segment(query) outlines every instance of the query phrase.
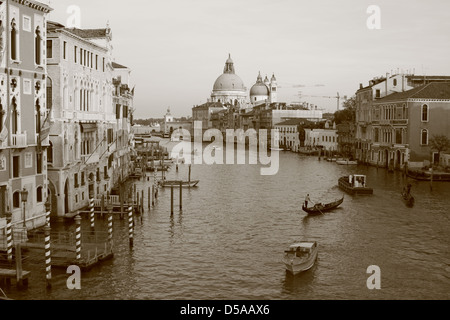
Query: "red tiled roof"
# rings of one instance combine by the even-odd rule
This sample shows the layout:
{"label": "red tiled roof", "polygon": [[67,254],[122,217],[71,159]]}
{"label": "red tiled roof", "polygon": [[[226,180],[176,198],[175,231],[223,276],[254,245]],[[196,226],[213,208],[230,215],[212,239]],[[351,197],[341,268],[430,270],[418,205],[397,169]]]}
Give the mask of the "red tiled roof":
{"label": "red tiled roof", "polygon": [[87,29],[69,28],[65,28],[63,29],[81,38],[88,39],[92,39],[105,38],[108,34],[108,29],[104,28],[100,29]]}
{"label": "red tiled roof", "polygon": [[407,91],[395,93],[377,100],[373,103],[381,103],[388,102],[392,101],[405,100],[409,98],[414,99],[450,99],[450,82],[432,82],[421,86]]}
{"label": "red tiled roof", "polygon": [[115,62],[112,62],[112,67],[115,69],[127,69],[128,67],[121,65]]}

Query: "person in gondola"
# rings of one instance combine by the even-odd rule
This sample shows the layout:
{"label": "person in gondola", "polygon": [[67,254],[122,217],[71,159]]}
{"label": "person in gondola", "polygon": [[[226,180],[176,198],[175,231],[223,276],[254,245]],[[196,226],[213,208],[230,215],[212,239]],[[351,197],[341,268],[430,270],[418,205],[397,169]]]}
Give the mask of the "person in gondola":
{"label": "person in gondola", "polygon": [[307,196],[305,198],[305,203],[304,201],[305,208],[308,208],[308,203],[310,200],[309,194],[307,194]]}
{"label": "person in gondola", "polygon": [[410,195],[410,191],[412,186],[409,182],[406,189],[406,195],[409,196]]}

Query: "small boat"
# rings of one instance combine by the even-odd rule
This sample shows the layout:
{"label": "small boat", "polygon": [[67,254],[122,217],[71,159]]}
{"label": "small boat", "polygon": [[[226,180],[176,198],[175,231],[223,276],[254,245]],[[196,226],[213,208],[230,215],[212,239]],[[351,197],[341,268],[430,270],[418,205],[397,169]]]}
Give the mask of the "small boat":
{"label": "small boat", "polygon": [[409,207],[413,207],[415,202],[415,201],[414,197],[410,194],[409,194],[402,192],[402,198],[405,202],[405,204]]}
{"label": "small boat", "polygon": [[181,187],[196,187],[199,182],[199,180],[182,181],[178,180],[165,180],[163,181],[159,181],[160,186],[163,187],[180,187],[180,181],[181,183]]}
{"label": "small boat", "polygon": [[330,211],[336,208],[341,204],[342,204],[344,200],[344,196],[342,198],[332,202],[324,204],[318,203],[317,203],[312,207],[307,208],[303,204],[302,207],[303,211],[307,212],[309,215],[322,214],[327,211]]}
{"label": "small boat", "polygon": [[415,200],[413,196],[412,196],[410,192],[411,188],[411,184],[408,184],[407,187],[404,188],[401,194],[402,196],[402,198],[407,206],[408,207],[413,207],[414,205]]}
{"label": "small boat", "polygon": [[275,147],[273,147],[269,148],[273,151],[284,151],[284,149],[283,148]]}
{"label": "small boat", "polygon": [[365,175],[359,175],[355,174],[355,175],[346,176],[339,178],[338,182],[339,188],[340,188],[350,194],[373,194],[373,189],[369,187],[366,186],[366,182],[367,180]]}
{"label": "small boat", "polygon": [[283,262],[285,265],[287,271],[295,275],[301,272],[309,270],[314,264],[317,258],[318,252],[318,247],[317,242],[313,241],[301,241],[293,244],[286,250],[283,258]]}
{"label": "small boat", "polygon": [[345,159],[343,160],[336,160],[336,163],[340,165],[356,165],[358,164],[357,161],[347,160],[349,159]]}
{"label": "small boat", "polygon": [[331,162],[335,162],[338,160],[335,158],[327,158],[326,161]]}

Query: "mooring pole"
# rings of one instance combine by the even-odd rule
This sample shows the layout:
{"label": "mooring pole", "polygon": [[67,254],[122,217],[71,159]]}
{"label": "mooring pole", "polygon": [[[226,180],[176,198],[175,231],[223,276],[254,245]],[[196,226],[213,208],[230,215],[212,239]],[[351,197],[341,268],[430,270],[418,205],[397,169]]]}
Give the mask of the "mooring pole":
{"label": "mooring pole", "polygon": [[129,231],[129,244],[130,248],[133,247],[133,231],[134,233],[133,224],[134,224],[133,219],[133,211],[132,200],[130,196],[129,201],[128,213]]}
{"label": "mooring pole", "polygon": [[6,227],[7,247],[7,258],[8,262],[12,262],[13,258],[12,250],[13,248],[12,228],[12,213],[9,209],[9,206],[8,206],[6,214]]}
{"label": "mooring pole", "polygon": [[79,214],[78,213],[74,219],[76,224],[75,238],[76,236],[76,260],[78,263],[81,259],[81,218]]}
{"label": "mooring pole", "polygon": [[113,234],[113,221],[112,208],[112,204],[110,203],[109,202],[107,206],[108,214],[108,241],[111,252],[112,252]]}
{"label": "mooring pole", "polygon": [[90,219],[90,223],[91,231],[94,231],[95,229],[95,221],[94,202],[94,198],[92,197],[90,197],[89,203]]}
{"label": "mooring pole", "polygon": [[50,233],[51,229],[49,224],[48,224],[44,227],[45,237],[45,255],[46,275],[46,282],[47,288],[51,288],[51,280],[52,276],[51,269],[51,238]]}
{"label": "mooring pole", "polygon": [[180,189],[180,193],[179,198],[180,196],[179,203],[179,208],[181,212],[182,210],[182,181],[180,181],[179,184]]}
{"label": "mooring pole", "polygon": [[174,201],[173,196],[174,196],[173,189],[173,185],[171,185],[171,215],[173,215],[173,199]]}

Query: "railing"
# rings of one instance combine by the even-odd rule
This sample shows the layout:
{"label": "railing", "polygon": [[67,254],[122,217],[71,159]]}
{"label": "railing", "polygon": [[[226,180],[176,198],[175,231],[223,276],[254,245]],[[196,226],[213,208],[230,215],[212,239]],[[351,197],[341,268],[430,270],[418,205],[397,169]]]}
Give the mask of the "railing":
{"label": "railing", "polygon": [[14,147],[21,148],[25,148],[27,145],[27,139],[26,132],[22,133],[24,134],[13,134],[11,135],[12,139],[12,146]]}

